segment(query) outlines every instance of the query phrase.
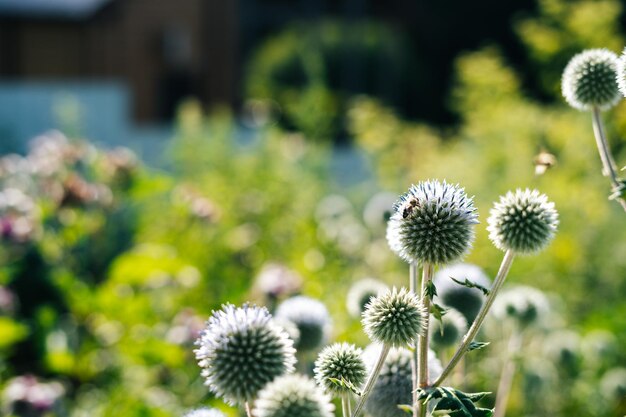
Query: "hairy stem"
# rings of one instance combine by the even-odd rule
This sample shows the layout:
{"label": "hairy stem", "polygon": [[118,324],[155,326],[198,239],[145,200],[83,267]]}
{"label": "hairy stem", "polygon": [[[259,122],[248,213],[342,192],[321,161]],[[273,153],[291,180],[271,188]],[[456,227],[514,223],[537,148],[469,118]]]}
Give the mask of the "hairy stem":
{"label": "hairy stem", "polygon": [[507,357],[505,361],[499,381],[496,399],[494,417],[505,417],[506,407],[511,389],[516,369],[515,357],[520,349],[522,341],[522,334],[516,330],[509,340]]}
{"label": "hairy stem", "polygon": [[[592,110],[592,124],[598,150],[603,167],[603,174],[609,178],[614,189],[617,189],[620,185],[619,179],[617,173],[617,168],[611,152],[605,132],[599,109],[594,106]],[[621,198],[617,198],[617,200],[621,205],[626,212],[626,201]]]}
{"label": "hairy stem", "polygon": [[250,404],[247,400],[245,403],[245,409],[247,417],[253,417],[250,406]]}
{"label": "hairy stem", "polygon": [[[423,334],[418,337],[418,356],[419,360],[418,365],[418,382],[419,388],[424,388],[428,386],[428,362],[429,340],[429,324],[431,299],[426,290],[432,279],[434,270],[434,264],[425,263],[423,266],[422,280],[421,285],[421,300],[426,311],[425,320],[425,330]],[[426,406],[420,403],[417,403],[416,413],[419,412],[419,416],[424,417],[426,414]]]}
{"label": "hairy stem", "polygon": [[[416,340],[414,348],[412,353],[413,355],[411,363],[412,375],[412,399],[413,417],[418,417],[416,405],[418,396],[417,388],[419,387],[418,382],[418,349],[417,345],[418,343]],[[410,265],[410,291],[415,294],[417,293],[417,280],[418,268],[416,263],[412,262]]]}
{"label": "hairy stem", "polygon": [[510,268],[515,255],[514,251],[507,250],[505,254],[496,277],[494,283],[486,300],[470,328],[465,335],[460,345],[457,349],[453,357],[437,380],[432,385],[437,386],[443,382],[463,356],[467,353],[470,344],[476,336],[488,312],[491,307],[498,292],[505,280]]}
{"label": "hairy stem", "polygon": [[379,358],[372,371],[368,378],[362,394],[353,413],[352,412],[352,417],[357,417],[361,411],[374,386],[377,379],[379,375],[386,358],[390,350],[391,346],[389,345],[383,345]]}
{"label": "hairy stem", "polygon": [[341,398],[342,406],[342,413],[343,417],[351,417],[351,413],[350,394],[348,393],[343,393]]}

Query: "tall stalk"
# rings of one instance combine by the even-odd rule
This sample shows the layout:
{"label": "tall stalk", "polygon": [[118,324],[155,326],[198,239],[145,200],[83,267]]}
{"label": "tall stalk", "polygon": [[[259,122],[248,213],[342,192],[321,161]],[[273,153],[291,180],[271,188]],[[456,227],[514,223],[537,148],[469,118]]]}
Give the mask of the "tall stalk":
{"label": "tall stalk", "polygon": [[506,412],[506,407],[511,389],[516,369],[515,357],[518,353],[521,347],[522,341],[522,336],[519,329],[515,329],[509,340],[507,355],[501,374],[498,386],[496,397],[495,409],[493,417],[504,417]]}
{"label": "tall stalk", "polygon": [[343,393],[341,397],[342,407],[342,413],[343,417],[351,417],[351,416],[350,393]]}
{"label": "tall stalk", "polygon": [[379,375],[386,358],[390,350],[391,346],[384,343],[379,358],[367,381],[362,394],[353,413],[352,412],[352,417],[357,417],[361,411],[374,386],[377,379]]}
{"label": "tall stalk", "polygon": [[[419,336],[417,344],[418,346],[418,384],[419,388],[424,388],[428,386],[428,362],[429,340],[430,304],[431,306],[430,294],[427,294],[427,289],[432,279],[434,270],[434,265],[426,262],[423,266],[421,289],[421,299],[426,312],[425,317],[425,330],[423,335]],[[414,404],[415,416],[417,413],[421,417],[425,417],[427,407],[420,403]]]}
{"label": "tall stalk", "polygon": [[[418,417],[417,405],[418,395],[417,389],[419,388],[418,381],[418,341],[416,340],[412,354],[411,368],[412,370],[412,403],[413,417]],[[418,268],[416,262],[412,262],[410,265],[410,291],[415,294],[417,293],[417,280]]]}
{"label": "tall stalk", "polygon": [[489,294],[479,313],[472,324],[470,328],[465,335],[460,345],[457,349],[453,357],[448,364],[439,377],[432,385],[437,386],[441,384],[447,377],[461,359],[467,352],[470,345],[476,336],[488,312],[492,305],[499,290],[503,284],[510,269],[515,253],[510,249],[506,251],[493,285]]}
{"label": "tall stalk", "polygon": [[[619,177],[617,175],[617,168],[610,149],[599,110],[597,106],[594,106],[592,110],[592,124],[598,150],[603,167],[603,174],[609,177],[614,190],[618,190],[621,185],[619,181]],[[615,200],[617,200],[626,212],[626,201],[620,197]]]}

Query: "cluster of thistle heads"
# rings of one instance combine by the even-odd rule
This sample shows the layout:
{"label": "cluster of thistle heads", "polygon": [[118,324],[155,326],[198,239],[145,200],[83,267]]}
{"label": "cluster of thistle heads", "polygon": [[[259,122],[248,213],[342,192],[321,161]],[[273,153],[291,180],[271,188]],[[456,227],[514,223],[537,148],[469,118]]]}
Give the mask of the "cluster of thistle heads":
{"label": "cluster of thistle heads", "polygon": [[[396,405],[411,403],[412,388],[411,369],[412,348],[419,336],[424,336],[429,313],[422,298],[405,288],[389,288],[378,280],[368,279],[355,284],[349,293],[347,303],[350,314],[360,316],[364,331],[373,343],[364,351],[349,343],[337,343],[324,347],[316,358],[312,379],[306,374],[294,374],[296,361],[302,361],[307,352],[316,352],[329,340],[330,316],[322,303],[304,296],[291,297],[278,305],[273,317],[267,308],[249,305],[238,307],[228,304],[212,315],[197,342],[196,356],[206,383],[214,394],[232,405],[246,405],[254,417],[323,417],[333,415],[332,396],[344,398],[359,395],[383,347],[388,353],[365,406],[366,412],[373,417],[403,416],[405,412]],[[457,263],[471,248],[479,216],[472,200],[459,186],[433,180],[413,185],[395,204],[386,230],[389,247],[403,260],[416,264],[433,264],[440,267],[433,282],[438,287],[437,300],[447,308],[442,321],[429,329],[433,347],[447,347],[459,341],[481,308],[490,280],[479,267]],[[536,190],[518,190],[506,194],[494,205],[487,223],[490,237],[497,249],[520,254],[534,253],[545,247],[553,237],[558,223],[558,216],[553,204]],[[429,380],[434,381],[443,370],[434,352],[429,351]],[[451,277],[469,280],[473,285],[458,285]]]}

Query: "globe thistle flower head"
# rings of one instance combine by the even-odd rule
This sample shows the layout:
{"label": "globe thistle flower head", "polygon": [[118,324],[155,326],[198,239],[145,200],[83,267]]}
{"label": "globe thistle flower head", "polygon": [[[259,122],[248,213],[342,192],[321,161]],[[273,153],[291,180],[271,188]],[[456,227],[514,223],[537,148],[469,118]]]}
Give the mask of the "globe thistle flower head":
{"label": "globe thistle flower head", "polygon": [[424,334],[425,328],[425,318],[427,313],[422,304],[415,294],[409,292],[404,288],[399,290],[395,288],[380,296],[373,298],[367,306],[363,316],[362,322],[366,333],[373,341],[392,346],[405,346],[411,343],[420,335]]}
{"label": "globe thistle flower head", "polygon": [[258,398],[255,402],[255,408],[252,414],[257,417],[333,417],[334,406],[330,403],[330,398],[316,385],[314,381],[305,376],[297,374],[283,376],[268,384],[259,394]]}
{"label": "globe thistle flower head", "polygon": [[394,212],[389,221],[387,229],[387,238],[390,248],[403,259],[410,263],[415,262],[437,264],[447,264],[460,258],[468,252],[474,239],[474,225],[478,223],[476,210],[472,198],[467,196],[463,188],[443,182],[432,180],[412,185],[407,193],[400,197],[399,201],[394,206]]}
{"label": "globe thistle flower head", "polygon": [[449,308],[443,316],[441,320],[433,320],[429,329],[430,333],[430,340],[434,348],[446,348],[454,345],[459,342],[469,327],[465,316],[453,308]]}
{"label": "globe thistle flower head", "polygon": [[616,54],[606,49],[588,49],[574,56],[569,62],[564,71],[562,78],[562,93],[568,104],[577,109],[583,111],[589,110],[595,107],[606,110],[612,107],[620,100],[621,96],[618,86],[618,80],[624,76],[618,74],[618,66],[619,60]]}
{"label": "globe thistle flower head", "polygon": [[520,326],[525,327],[537,322],[542,317],[549,313],[549,302],[546,296],[540,291],[534,288],[525,286],[515,286],[501,293],[495,300],[491,311],[494,317],[500,321],[508,319],[514,319]]}
{"label": "globe thistle flower head", "polygon": [[620,367],[619,367],[608,370],[603,376],[600,382],[600,386],[603,396],[609,400],[617,402],[622,401],[626,398],[626,368]]}
{"label": "globe thistle flower head", "polygon": [[626,96],[626,47],[619,58],[617,62],[617,80],[618,88],[620,92],[623,96]]}
{"label": "globe thistle flower head", "polygon": [[320,386],[324,387],[327,392],[333,392],[338,394],[350,392],[348,388],[340,386],[330,378],[347,382],[358,389],[364,383],[366,376],[366,369],[365,364],[362,358],[362,350],[351,344],[345,343],[338,343],[325,347],[320,353],[316,362],[314,371],[315,379]]}
{"label": "globe thistle flower head", "polygon": [[266,308],[246,305],[239,308],[227,303],[221,310],[214,312],[196,343],[199,347],[194,351],[207,386],[218,396],[230,404],[242,403],[253,398],[263,386],[277,377],[293,370],[295,362],[295,352],[293,344],[284,330],[275,324]]}
{"label": "globe thistle flower head", "polygon": [[[370,417],[406,417],[407,413],[397,406],[401,404],[410,404],[412,400],[412,372],[411,368],[412,352],[405,348],[391,348],[386,358],[378,378],[365,405],[365,410]],[[382,349],[382,344],[371,344],[365,350],[363,356],[369,371],[374,367]],[[434,381],[442,373],[442,366],[432,350],[428,352],[429,381]]]}
{"label": "globe thistle flower head", "polygon": [[331,328],[331,323],[330,316],[327,309],[321,301],[305,296],[296,296],[283,301],[278,307],[276,311],[276,318],[282,320],[287,320],[293,323],[297,326],[299,333],[299,339],[295,346],[298,352],[315,350],[321,347],[328,339]]}
{"label": "globe thistle flower head", "polygon": [[547,197],[536,190],[519,189],[514,192],[510,191],[497,202],[491,210],[487,228],[491,240],[497,248],[504,251],[511,250],[519,254],[530,254],[535,253],[547,246],[554,236],[558,225],[558,214],[553,203],[549,201]]}
{"label": "globe thistle flower head", "polygon": [[388,289],[387,285],[380,281],[372,278],[365,278],[354,283],[350,288],[347,295],[347,308],[350,315],[354,317],[360,317],[371,298],[375,297],[389,290]]}
{"label": "globe thistle flower head", "polygon": [[185,417],[226,417],[225,414],[220,411],[216,409],[213,409],[204,407],[202,408],[196,409],[188,412],[183,416]]}
{"label": "globe thistle flower head", "polygon": [[472,264],[460,263],[440,269],[435,275],[433,282],[437,290],[436,302],[459,311],[465,317],[468,324],[472,323],[480,310],[486,297],[480,289],[476,288],[469,288],[459,284],[450,278],[453,278],[459,281],[463,282],[467,279],[473,283],[487,289],[491,288],[491,281],[480,267]]}

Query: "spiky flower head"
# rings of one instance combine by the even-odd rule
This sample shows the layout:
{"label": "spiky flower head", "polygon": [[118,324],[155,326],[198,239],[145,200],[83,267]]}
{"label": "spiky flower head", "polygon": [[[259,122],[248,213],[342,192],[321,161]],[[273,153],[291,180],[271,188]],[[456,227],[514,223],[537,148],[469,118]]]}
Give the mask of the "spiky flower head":
{"label": "spiky flower head", "polygon": [[220,311],[215,311],[197,341],[196,357],[201,368],[205,383],[216,395],[231,404],[242,403],[253,398],[263,386],[277,377],[293,370],[295,362],[295,352],[293,344],[284,330],[275,324],[266,308],[246,305],[240,308],[227,303]]}
{"label": "spiky flower head", "polygon": [[280,377],[269,384],[260,392],[255,404],[253,415],[257,417],[333,417],[334,406],[331,404],[330,399],[314,381],[305,376],[297,374],[293,374]]}
{"label": "spiky flower head", "polygon": [[618,58],[616,54],[606,49],[590,49],[577,54],[570,60],[563,73],[562,80],[562,93],[568,104],[578,110],[585,111],[597,107],[603,110],[613,107],[621,98],[617,80],[624,77],[618,77]]}
{"label": "spiky flower head", "polygon": [[328,338],[331,326],[331,320],[327,309],[323,303],[318,300],[305,296],[295,296],[284,301],[279,305],[276,311],[276,318],[282,320],[287,320],[293,323],[297,326],[299,333],[299,339],[295,346],[299,352],[316,350],[322,346]]}
{"label": "spiky flower head", "polygon": [[504,251],[511,250],[519,254],[530,254],[535,253],[547,246],[554,236],[558,223],[558,214],[553,203],[548,200],[547,196],[536,190],[518,189],[514,192],[509,191],[506,195],[500,197],[500,201],[495,203],[490,212],[488,223],[489,238],[497,248]]}
{"label": "spiky flower head", "polygon": [[603,376],[600,382],[601,391],[604,397],[611,401],[619,402],[624,400],[626,397],[626,368],[620,367],[619,367],[608,370]]}
{"label": "spiky flower head", "polygon": [[431,180],[412,185],[407,193],[401,196],[394,206],[394,212],[388,223],[387,232],[387,238],[390,248],[406,261],[410,263],[415,262],[437,264],[447,264],[460,258],[469,251],[474,237],[474,225],[478,223],[476,210],[472,198],[467,196],[463,188],[435,180]]}
{"label": "spiky flower head", "polygon": [[618,59],[617,64],[617,82],[620,93],[624,96],[626,96],[626,47]]}
{"label": "spiky flower head", "polygon": [[387,285],[380,281],[372,278],[365,278],[354,283],[350,288],[347,295],[347,308],[350,315],[354,317],[360,317],[371,298],[375,297],[389,290],[388,289]]}
{"label": "spiky flower head", "polygon": [[314,368],[315,379],[319,385],[325,388],[327,392],[331,392],[339,394],[351,391],[347,386],[339,385],[333,379],[346,382],[357,389],[364,383],[366,376],[366,369],[365,364],[362,358],[362,350],[351,344],[345,343],[336,343],[323,349],[319,355]]}
{"label": "spiky flower head", "polygon": [[[412,355],[411,351],[405,348],[391,348],[386,358],[378,378],[365,405],[365,410],[370,417],[407,417],[406,412],[399,408],[398,405],[411,403],[413,386],[411,365]],[[378,344],[371,344],[366,348],[363,356],[370,372],[374,366],[380,354],[382,346]],[[428,357],[429,381],[434,381],[442,372],[441,362],[437,359],[433,351],[429,349]]]}
{"label": "spiky flower head", "polygon": [[461,340],[468,328],[468,324],[465,316],[453,308],[448,308],[440,321],[438,320],[433,320],[429,329],[430,333],[430,340],[434,348],[446,348],[454,345]]}
{"label": "spiky flower head", "polygon": [[218,410],[204,407],[205,408],[201,408],[193,410],[184,414],[184,417],[226,417],[225,414]]}
{"label": "spiky flower head", "polygon": [[501,321],[507,319],[513,319],[523,327],[536,323],[539,319],[549,313],[549,302],[546,296],[540,291],[534,288],[526,286],[514,286],[500,293],[494,302],[491,312],[495,318]]}
{"label": "spiky flower head", "polygon": [[404,288],[398,290],[394,287],[391,291],[372,299],[363,314],[362,324],[366,333],[373,341],[392,346],[405,346],[413,342],[419,335],[423,335],[425,330],[425,321],[427,313],[422,304],[415,294],[409,292]]}
{"label": "spiky flower head", "polygon": [[461,282],[469,281],[483,288],[488,289],[491,287],[491,281],[480,267],[472,264],[460,263],[440,269],[436,274],[433,281],[437,290],[437,295],[435,301],[444,305],[444,306],[453,308],[460,312],[466,319],[468,323],[472,323],[480,310],[486,297],[482,291],[478,288],[470,288],[459,284],[451,279],[453,278]]}

